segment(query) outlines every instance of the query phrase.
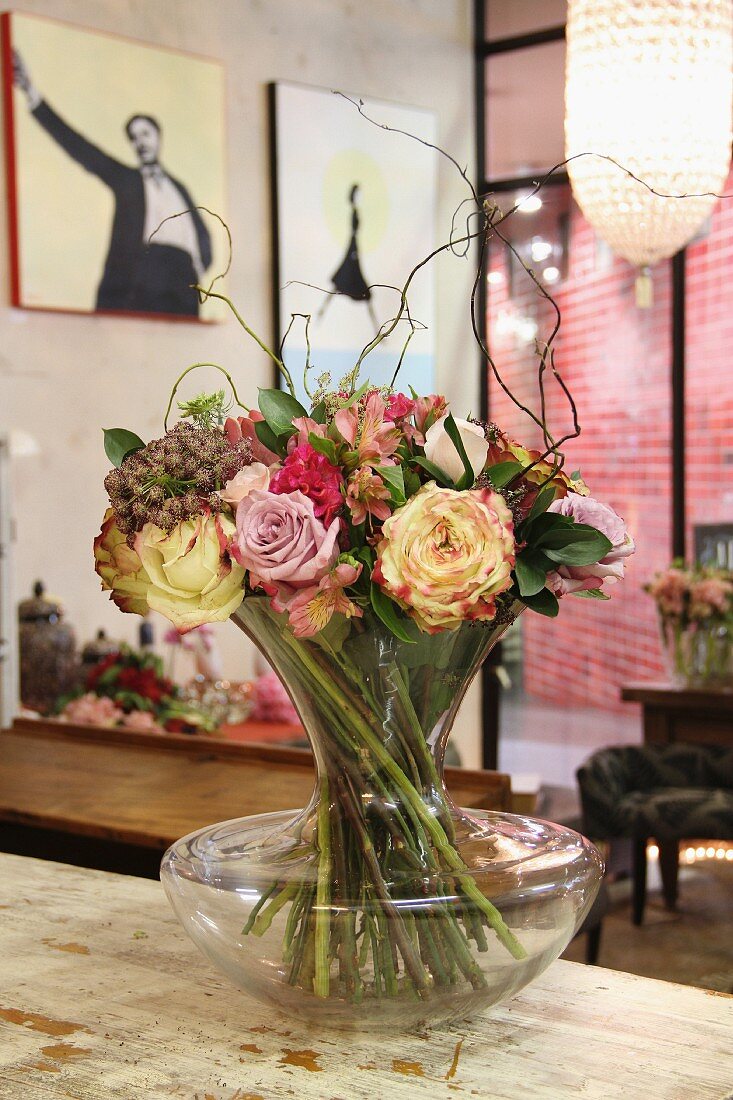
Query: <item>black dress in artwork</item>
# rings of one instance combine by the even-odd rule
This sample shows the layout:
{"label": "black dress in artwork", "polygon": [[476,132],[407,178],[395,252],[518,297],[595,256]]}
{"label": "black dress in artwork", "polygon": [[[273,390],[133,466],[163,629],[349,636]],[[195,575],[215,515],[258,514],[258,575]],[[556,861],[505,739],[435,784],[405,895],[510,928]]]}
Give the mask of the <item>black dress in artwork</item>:
{"label": "black dress in artwork", "polygon": [[361,269],[358,250],[357,236],[359,227],[359,216],[356,204],[356,196],[358,189],[358,185],[354,185],[351,189],[349,199],[351,207],[351,236],[345,256],[340,266],[332,277],[332,283],[336,292],[359,301],[369,301],[371,297],[371,291],[363,276]]}

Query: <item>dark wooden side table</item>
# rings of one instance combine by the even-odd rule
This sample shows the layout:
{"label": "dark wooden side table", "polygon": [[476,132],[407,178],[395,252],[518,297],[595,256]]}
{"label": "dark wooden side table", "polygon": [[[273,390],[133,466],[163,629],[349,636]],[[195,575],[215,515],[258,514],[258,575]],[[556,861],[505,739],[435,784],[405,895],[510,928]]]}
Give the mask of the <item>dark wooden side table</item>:
{"label": "dark wooden side table", "polygon": [[666,744],[674,742],[733,745],[733,686],[730,690],[682,688],[663,683],[647,683],[641,682],[622,685],[621,697],[624,701],[641,703],[643,710],[643,728],[644,742],[651,744]]}

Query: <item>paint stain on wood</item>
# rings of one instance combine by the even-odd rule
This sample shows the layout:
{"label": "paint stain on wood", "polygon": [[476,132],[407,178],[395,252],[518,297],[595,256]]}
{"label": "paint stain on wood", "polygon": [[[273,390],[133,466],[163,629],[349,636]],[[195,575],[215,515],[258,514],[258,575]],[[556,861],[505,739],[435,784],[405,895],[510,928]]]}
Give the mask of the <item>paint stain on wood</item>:
{"label": "paint stain on wood", "polygon": [[362,1064],[360,1064],[356,1067],[361,1071],[373,1071],[377,1069],[377,1065],[373,1062]]}
{"label": "paint stain on wood", "polygon": [[41,942],[55,950],[83,955],[90,955],[89,948],[84,945],[72,942],[68,943],[58,943],[52,939],[44,938]]}
{"label": "paint stain on wood", "polygon": [[87,1048],[80,1048],[70,1044],[60,1043],[40,1048],[42,1053],[47,1057],[57,1062],[64,1062],[84,1057],[92,1053],[91,1049]]}
{"label": "paint stain on wood", "polygon": [[446,1080],[449,1080],[455,1077],[457,1070],[462,1046],[465,1039],[461,1039],[456,1044],[454,1053],[451,1065],[445,1076]]}
{"label": "paint stain on wood", "polygon": [[87,1031],[88,1029],[80,1024],[53,1019],[40,1014],[13,1009],[0,1008],[0,1019],[53,1037],[61,1037],[69,1035],[76,1031]]}
{"label": "paint stain on wood", "polygon": [[61,1071],[60,1067],[48,1062],[39,1062],[35,1063],[31,1063],[27,1065],[28,1069],[36,1070],[44,1072],[60,1073]]}
{"label": "paint stain on wood", "polygon": [[392,1068],[393,1072],[401,1074],[405,1076],[410,1076],[425,1077],[424,1071],[421,1063],[399,1059],[392,1059]]}
{"label": "paint stain on wood", "polygon": [[727,993],[722,991],[712,990],[705,990],[706,995],[718,997],[729,998],[729,999],[733,998],[733,994]]}
{"label": "paint stain on wood", "polygon": [[284,1047],[283,1056],[280,1060],[280,1064],[293,1065],[305,1069],[311,1072],[322,1072],[324,1068],[317,1064],[317,1060],[322,1054],[309,1049],[299,1050],[291,1050]]}
{"label": "paint stain on wood", "polygon": [[250,1053],[257,1054],[262,1054],[262,1050],[256,1044],[252,1043],[253,1044],[243,1044],[240,1046],[240,1050]]}
{"label": "paint stain on wood", "polygon": [[248,1029],[248,1030],[255,1033],[265,1034],[270,1033],[275,1033],[277,1029],[264,1024],[253,1026]]}

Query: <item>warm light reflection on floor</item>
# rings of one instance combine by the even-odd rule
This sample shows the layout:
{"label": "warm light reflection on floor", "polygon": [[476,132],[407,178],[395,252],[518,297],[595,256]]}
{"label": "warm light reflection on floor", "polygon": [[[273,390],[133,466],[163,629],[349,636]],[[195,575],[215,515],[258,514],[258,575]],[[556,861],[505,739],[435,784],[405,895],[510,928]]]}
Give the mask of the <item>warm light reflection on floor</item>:
{"label": "warm light reflection on floor", "polygon": [[[709,842],[686,847],[681,849],[679,858],[681,864],[690,865],[701,861],[714,859],[720,861],[725,860],[733,863],[733,844],[726,842],[717,841],[713,843]],[[647,848],[647,857],[651,862],[659,859],[659,850],[656,844],[650,843]]]}

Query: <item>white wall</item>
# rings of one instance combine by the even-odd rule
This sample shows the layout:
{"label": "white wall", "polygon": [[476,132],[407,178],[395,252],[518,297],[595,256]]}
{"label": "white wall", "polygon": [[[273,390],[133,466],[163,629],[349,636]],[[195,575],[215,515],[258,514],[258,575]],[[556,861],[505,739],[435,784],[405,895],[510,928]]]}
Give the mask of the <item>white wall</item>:
{"label": "white wall", "polygon": [[[220,59],[227,68],[227,96],[229,220],[236,248],[228,289],[253,328],[271,338],[271,257],[266,82],[293,80],[433,109],[439,116],[439,143],[470,167],[474,151],[470,0],[18,0],[12,8]],[[147,439],[158,434],[171,383],[183,367],[199,359],[218,361],[235,375],[244,401],[255,402],[257,386],[271,384],[270,363],[233,323],[205,326],[22,311],[0,306],[0,429],[31,434],[41,452],[15,461],[13,473],[17,535],[15,546],[15,600],[26,594],[38,576],[61,598],[82,642],[103,625],[110,635],[134,640],[138,620],[120,614],[100,592],[90,551],[106,502],[102,481],[108,467],[102,448],[101,426],[126,425]],[[438,385],[462,413],[478,409],[477,357],[469,326],[470,261],[446,257],[437,264]],[[465,193],[454,169],[442,159],[439,168],[440,236],[447,234],[453,210]],[[219,628],[228,675],[249,675],[251,656],[233,626]],[[458,739],[466,765],[479,761],[476,696],[467,705]],[[6,220],[0,218],[0,265],[3,303],[9,300]]]}

